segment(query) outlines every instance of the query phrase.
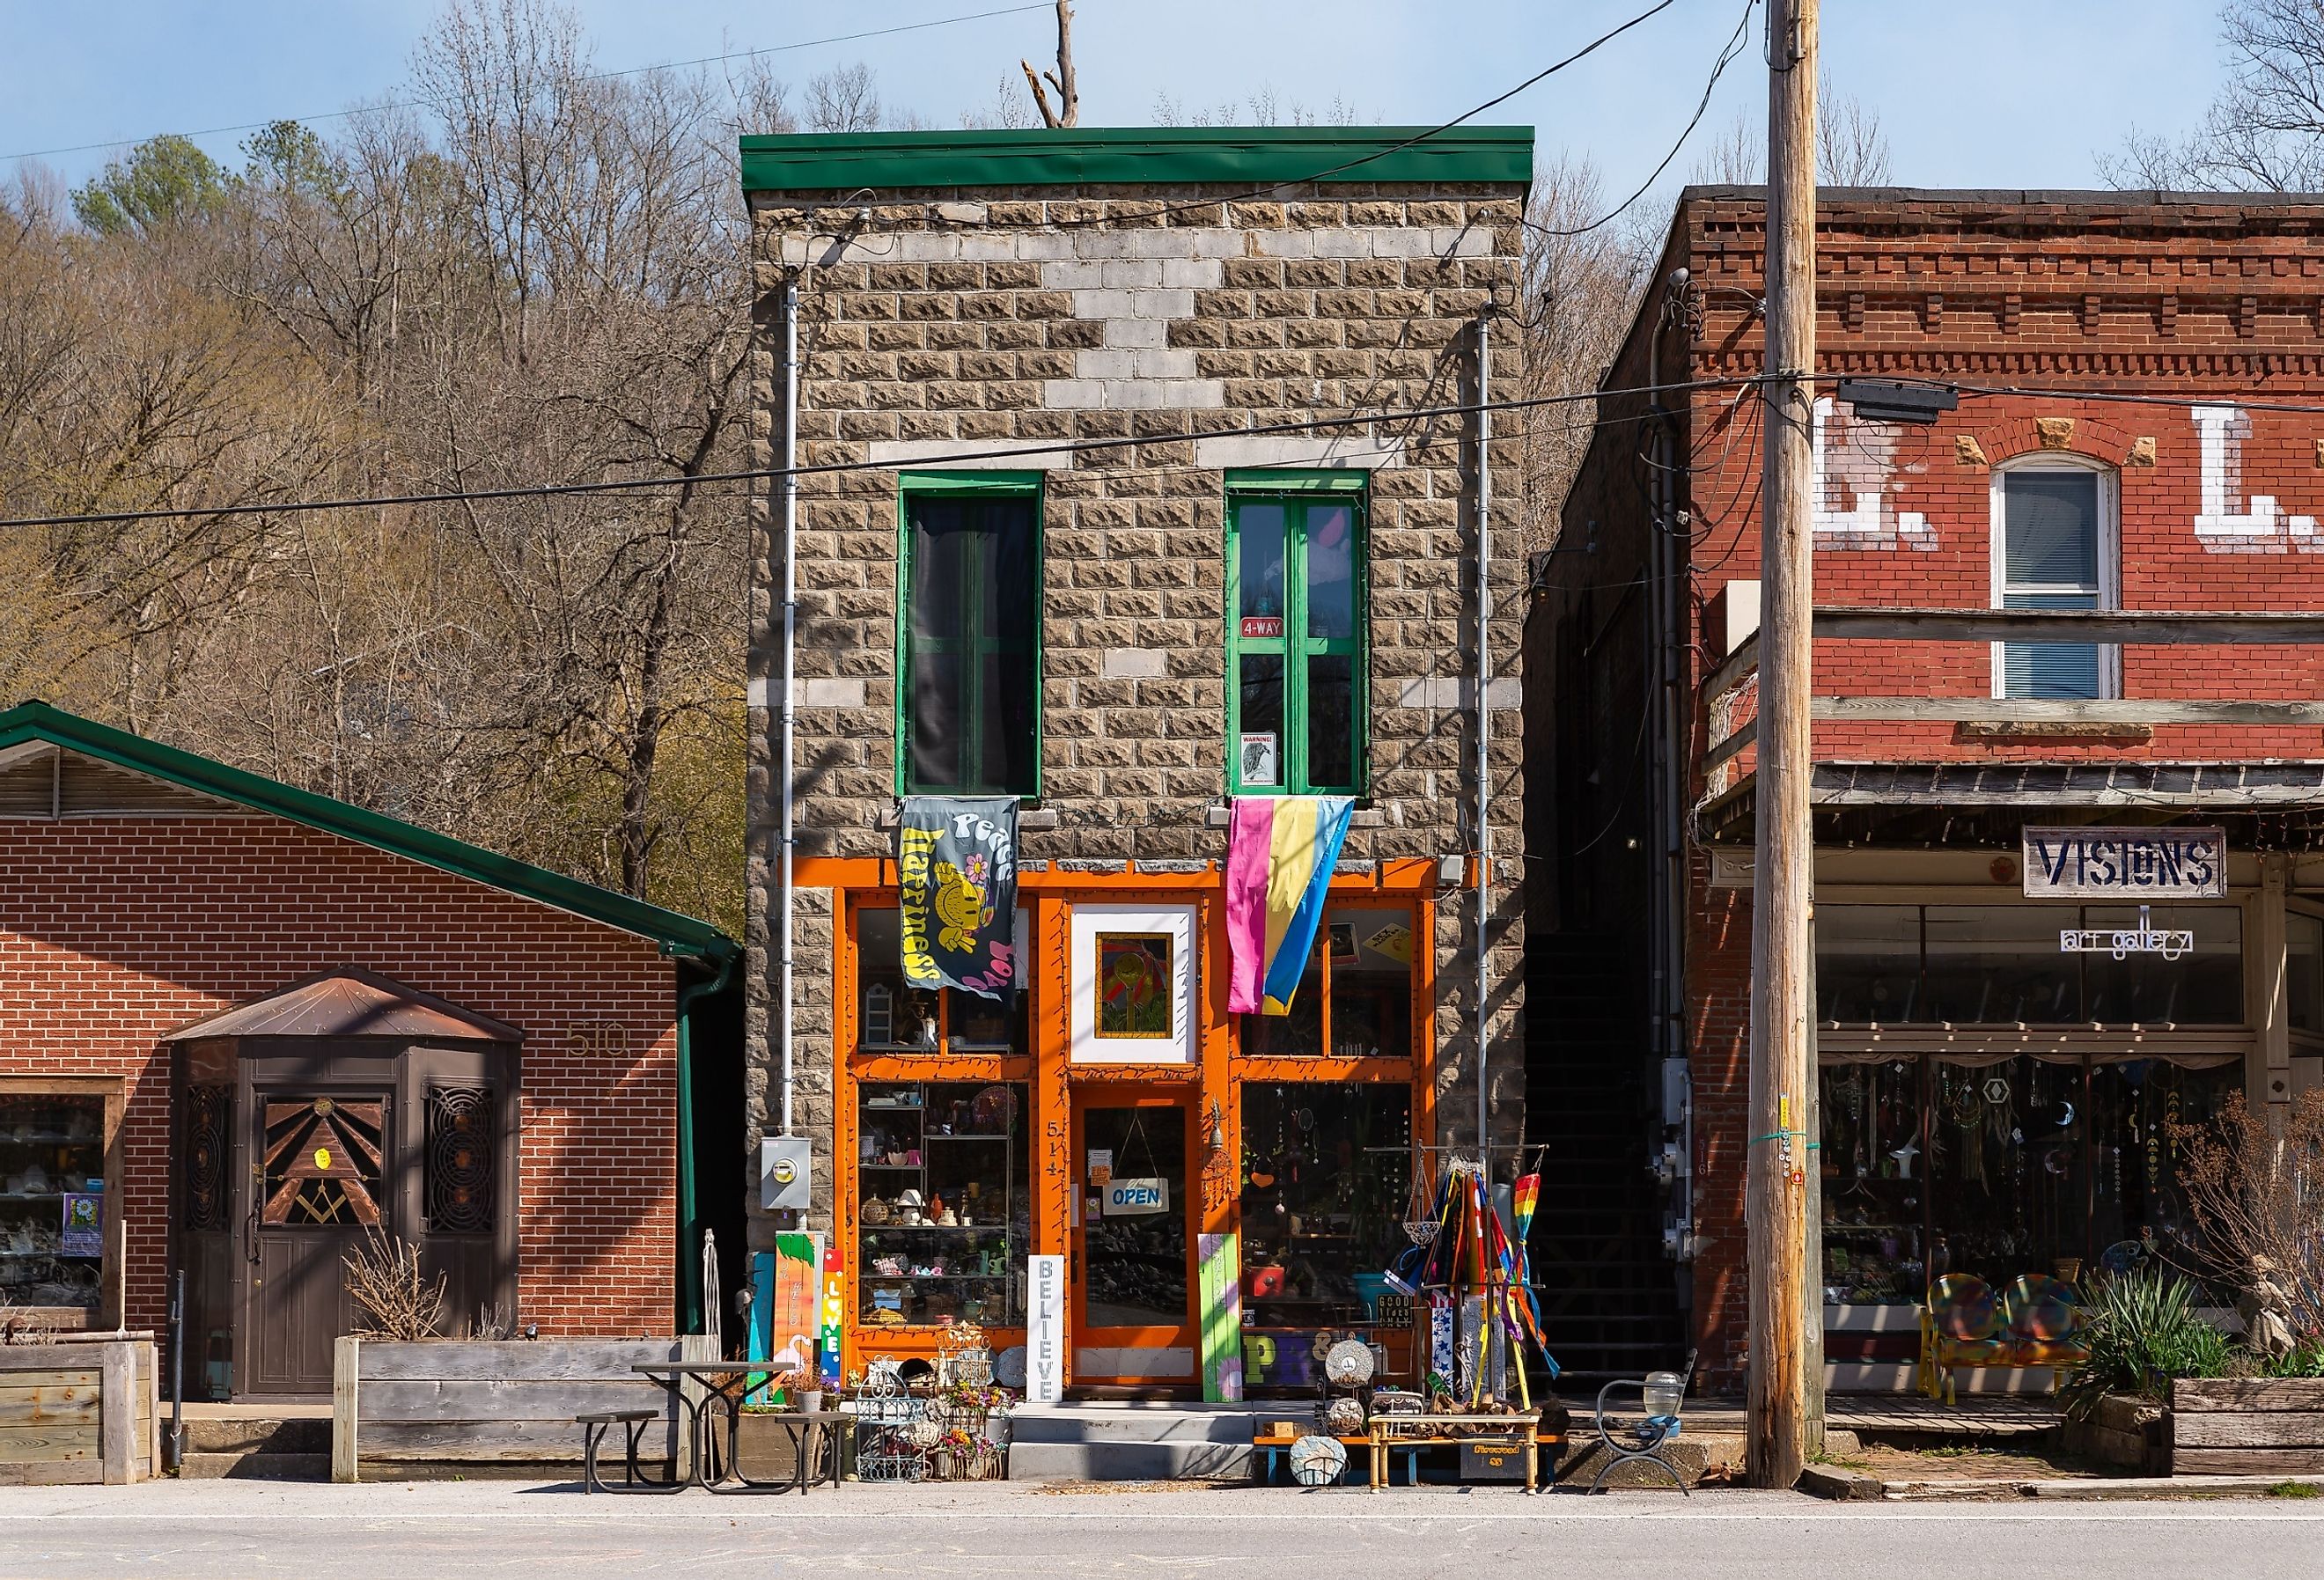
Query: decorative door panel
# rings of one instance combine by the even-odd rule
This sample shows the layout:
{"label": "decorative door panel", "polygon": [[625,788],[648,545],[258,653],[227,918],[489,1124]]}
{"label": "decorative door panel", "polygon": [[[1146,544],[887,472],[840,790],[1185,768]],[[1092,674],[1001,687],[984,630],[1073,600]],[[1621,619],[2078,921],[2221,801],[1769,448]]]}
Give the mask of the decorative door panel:
{"label": "decorative door panel", "polygon": [[369,1233],[395,1229],[387,1172],[390,1104],[383,1094],[321,1095],[262,1090],[254,1094],[257,1131],[244,1250],[250,1264],[247,1393],[326,1395],[331,1388],[333,1342],[353,1328],[355,1313],[346,1291],[344,1259],[360,1248]]}

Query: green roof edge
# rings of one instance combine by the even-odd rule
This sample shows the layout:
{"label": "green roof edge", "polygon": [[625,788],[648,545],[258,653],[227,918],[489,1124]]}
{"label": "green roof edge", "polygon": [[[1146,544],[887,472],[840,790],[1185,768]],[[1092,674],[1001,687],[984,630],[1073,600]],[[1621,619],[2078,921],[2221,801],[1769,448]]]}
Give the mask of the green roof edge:
{"label": "green roof edge", "polygon": [[1187,184],[1300,184],[1311,181],[1526,184],[1531,180],[1535,139],[1532,126],[1462,126],[1439,131],[1431,127],[1143,127],[744,135],[740,140],[742,185],[746,191],[852,191],[861,189]]}
{"label": "green roof edge", "polygon": [[722,961],[738,954],[740,947],[710,923],[491,851],[375,811],[287,784],[85,718],[42,702],[31,701],[0,713],[0,750],[40,739],[114,764],[337,836],[652,940],[667,954]]}

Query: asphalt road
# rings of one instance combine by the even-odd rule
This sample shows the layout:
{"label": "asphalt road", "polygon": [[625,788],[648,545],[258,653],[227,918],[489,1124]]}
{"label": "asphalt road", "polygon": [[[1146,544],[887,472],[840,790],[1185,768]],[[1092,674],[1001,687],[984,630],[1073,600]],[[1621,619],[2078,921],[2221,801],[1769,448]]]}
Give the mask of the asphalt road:
{"label": "asphalt road", "polygon": [[582,1499],[570,1490],[487,1483],[339,1488],[210,1483],[110,1489],[0,1489],[0,1576],[344,1577],[685,1575],[1230,1576],[1238,1580],[1572,1575],[1868,1576],[1989,1573],[2195,1580],[2314,1576],[2324,1565],[2324,1507],[2288,1500],[2038,1507],[2017,1502],[1854,1506],[1760,1492],[1525,1497],[1496,1489],[1361,1492],[848,1487],[811,1497]]}

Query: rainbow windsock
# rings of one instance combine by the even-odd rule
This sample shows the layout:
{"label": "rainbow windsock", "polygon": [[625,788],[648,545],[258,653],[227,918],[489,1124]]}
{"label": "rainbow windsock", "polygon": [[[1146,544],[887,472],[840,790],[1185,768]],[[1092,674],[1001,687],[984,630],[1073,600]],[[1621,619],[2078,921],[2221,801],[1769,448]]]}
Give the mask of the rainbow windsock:
{"label": "rainbow windsock", "polygon": [[1322,919],[1329,882],[1353,810],[1352,797],[1241,797],[1235,799],[1226,879],[1227,921],[1231,956],[1229,1011],[1237,1013],[1287,1014]]}

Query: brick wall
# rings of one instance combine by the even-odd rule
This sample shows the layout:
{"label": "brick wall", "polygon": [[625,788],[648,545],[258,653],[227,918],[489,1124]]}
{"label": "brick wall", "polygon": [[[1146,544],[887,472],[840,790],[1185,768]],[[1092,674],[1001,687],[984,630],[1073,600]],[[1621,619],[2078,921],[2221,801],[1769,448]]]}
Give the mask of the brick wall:
{"label": "brick wall", "polygon": [[[761,462],[774,465],[780,439],[780,300],[784,279],[800,269],[801,460],[908,467],[1047,439],[1152,439],[1130,448],[980,462],[1047,469],[1043,790],[1056,827],[1027,830],[1021,854],[1029,863],[1223,860],[1227,836],[1207,816],[1224,796],[1223,477],[1225,468],[1268,465],[1361,466],[1370,469],[1370,799],[1342,854],[1360,863],[1465,852],[1474,752],[1463,675],[1473,646],[1472,434],[1465,419],[1404,420],[1311,437],[1260,437],[1242,430],[1314,417],[1473,399],[1473,321],[1493,295],[1515,300],[1521,189],[1335,184],[1241,202],[1207,188],[883,191],[860,230],[845,194],[752,193],[761,344],[757,369]],[[799,541],[799,855],[877,856],[891,854],[897,543],[897,473],[883,469],[803,479]],[[1496,446],[1493,567],[1496,834],[1499,872],[1493,1043],[1516,1123],[1522,1006],[1520,551],[1514,450]],[[754,1109],[766,1115],[771,1082],[768,943],[774,825],[767,678],[779,672],[779,500],[770,496],[754,513],[750,1018]],[[797,1024],[799,1121],[829,1141],[829,897],[801,895]],[[1439,1080],[1464,1085],[1467,972],[1445,972]],[[1521,393],[1516,334],[1496,340],[1493,395]],[[1469,907],[1441,908],[1439,961],[1461,948]]]}
{"label": "brick wall", "polygon": [[[2324,205],[2264,201],[2154,206],[2107,194],[1823,194],[1819,211],[1818,367],[1823,394],[1844,374],[2060,392],[2001,395],[1963,389],[1959,409],[1927,428],[1856,423],[1842,407],[1824,418],[1814,577],[1819,605],[1991,605],[1994,469],[2027,457],[2076,456],[2106,470],[2119,502],[2121,605],[2160,610],[2314,610],[2324,598],[2324,541],[2301,518],[2324,517],[2324,417],[2242,409],[2233,420],[2197,416],[2197,409],[2260,401],[2324,403],[2324,258],[2312,243]],[[1743,1202],[1748,1079],[1750,892],[1710,888],[1707,855],[1692,857],[1685,974],[1695,1117],[1695,1337],[1712,1383],[1738,1381],[1747,1299]],[[1683,199],[1655,277],[1689,270],[1689,325],[1665,344],[1664,377],[1748,376],[1761,372],[1764,209],[1756,190],[1694,188]],[[1727,581],[1758,577],[1761,417],[1752,396],[1710,388],[1679,402],[1677,445],[1691,459],[1692,592],[1701,666],[1722,657],[1707,611]],[[1564,506],[1563,548],[1592,532],[1594,554],[1558,559],[1537,647],[1573,663],[1609,618],[1648,533],[1635,426],[1619,420],[1602,430]],[[2312,728],[2159,726],[2149,740],[1980,740],[1949,725],[1821,725],[1812,736],[1820,761],[2221,760],[2324,757],[2324,737]],[[2324,693],[2324,653],[2314,648],[2148,648],[2123,655],[2123,695],[2133,698],[2310,698]],[[1820,694],[1990,696],[1991,650],[1978,644],[1818,643],[1814,689]],[[1591,742],[1603,781],[1619,783],[1632,743],[1600,721]],[[1607,379],[1615,387],[1645,383],[1646,313]],[[1597,812],[1560,806],[1551,820],[1567,839]],[[1640,415],[1640,401],[1609,401],[1615,419]],[[1569,882],[1620,859],[1599,853]],[[1589,678],[1560,676],[1561,696]]]}
{"label": "brick wall", "polygon": [[[107,818],[51,822],[0,820],[0,1074],[125,1076],[122,1197],[126,1211],[125,1315],[131,1327],[164,1326],[167,1243],[172,1197],[169,1030],[336,966],[356,964],[512,1024],[525,1033],[521,1136],[521,1315],[546,1334],[612,1335],[669,1331],[672,1317],[676,1096],[673,967],[647,941],[462,878],[275,818]],[[611,1023],[625,1028],[628,1054],[580,1054],[567,1045],[573,1028]]]}

